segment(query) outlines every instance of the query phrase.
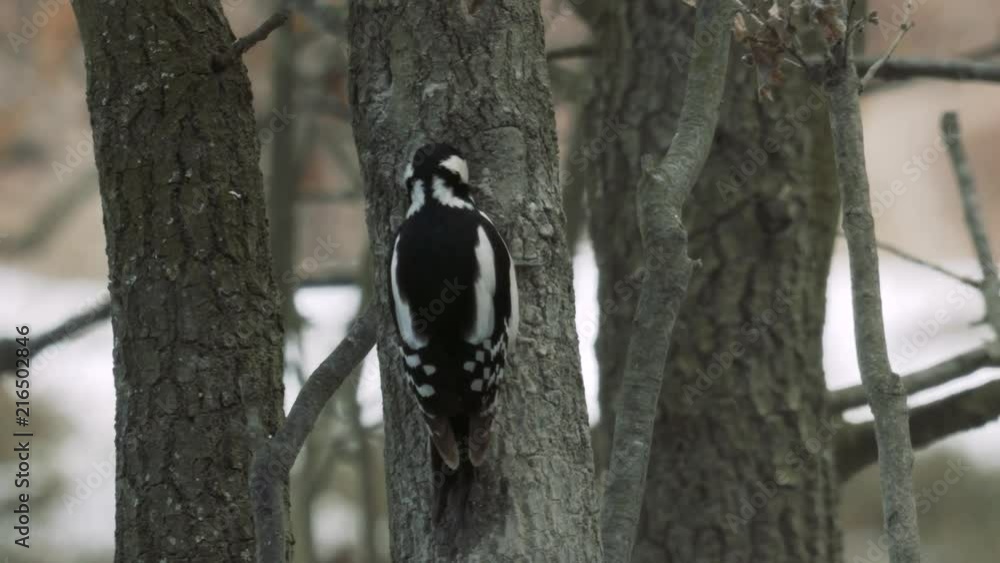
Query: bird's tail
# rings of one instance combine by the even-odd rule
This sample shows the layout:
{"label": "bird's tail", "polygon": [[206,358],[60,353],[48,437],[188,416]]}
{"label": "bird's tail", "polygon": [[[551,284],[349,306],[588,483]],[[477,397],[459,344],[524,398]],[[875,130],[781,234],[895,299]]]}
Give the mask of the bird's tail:
{"label": "bird's tail", "polygon": [[476,469],[470,461],[467,442],[468,431],[461,431],[456,432],[460,449],[459,463],[456,469],[449,468],[432,442],[430,449],[432,461],[434,496],[434,518],[435,524],[441,524],[446,518],[447,513],[455,514],[457,525],[461,526],[464,522],[466,505],[474,482]]}

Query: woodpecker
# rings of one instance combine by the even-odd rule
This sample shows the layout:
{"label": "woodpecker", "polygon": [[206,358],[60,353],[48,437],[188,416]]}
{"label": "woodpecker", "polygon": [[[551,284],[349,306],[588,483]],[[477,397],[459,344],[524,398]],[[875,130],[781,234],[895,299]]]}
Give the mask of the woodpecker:
{"label": "woodpecker", "polygon": [[394,239],[389,265],[390,303],[398,334],[404,370],[430,434],[432,463],[438,486],[436,520],[440,521],[452,489],[459,490],[462,511],[476,468],[482,465],[487,455],[497,403],[497,390],[503,381],[509,353],[515,341],[519,325],[518,296],[514,264],[504,240],[489,217],[477,208],[472,198],[467,162],[455,148],[446,144],[428,144],[416,151],[404,174],[404,182],[410,205]]}

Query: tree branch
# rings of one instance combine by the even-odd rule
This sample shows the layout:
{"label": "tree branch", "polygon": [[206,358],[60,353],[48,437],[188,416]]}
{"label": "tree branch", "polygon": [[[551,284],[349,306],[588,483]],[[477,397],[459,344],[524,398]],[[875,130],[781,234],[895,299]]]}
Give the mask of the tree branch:
{"label": "tree branch", "polygon": [[684,103],[675,137],[666,155],[659,164],[653,165],[644,158],[644,173],[639,185],[639,223],[647,263],[655,256],[662,272],[649,272],[642,285],[632,339],[629,346],[621,396],[622,404],[617,412],[608,481],[602,513],[602,535],[605,563],[624,563],[630,561],[642,503],[654,422],[672,330],[688,287],[693,265],[687,254],[687,235],[681,219],[682,208],[710,152],[724,89],[730,42],[730,25],[736,9],[728,0],[700,0],[697,10],[694,51],[688,74]]}
{"label": "tree branch", "polygon": [[546,59],[550,62],[570,58],[584,58],[594,56],[596,49],[594,45],[590,44],[581,44],[572,46],[554,48],[546,52]]}
{"label": "tree branch", "polygon": [[902,259],[927,268],[978,290],[982,288],[981,282],[957,273],[925,260],[918,257],[888,243],[879,241],[877,244],[878,248],[896,256]]}
{"label": "tree branch", "polygon": [[221,72],[238,60],[251,48],[265,39],[274,31],[286,23],[290,16],[291,12],[290,8],[284,7],[265,20],[257,28],[246,35],[236,40],[226,52],[214,55],[211,61],[212,71]]}
{"label": "tree branch", "polygon": [[959,122],[955,112],[946,112],[941,119],[941,128],[958,182],[966,223],[972,239],[983,274],[981,289],[984,297],[988,319],[996,334],[1000,335],[1000,279],[990,246],[986,228],[982,218],[974,179],[960,136]]}
{"label": "tree branch", "polygon": [[[907,12],[904,20],[900,26],[899,32],[884,54],[876,59],[874,61],[864,73],[860,80],[860,88],[863,90],[879,71],[890,59],[905,35],[914,26],[911,22],[911,12]],[[862,72],[859,68],[858,72]]]}
{"label": "tree branch", "polygon": [[[877,68],[874,76],[882,80],[906,80],[916,78],[928,78],[952,80],[965,80],[995,82],[1000,82],[1000,64],[959,59],[947,60],[942,60],[915,58],[898,58],[884,61],[882,65]],[[856,64],[859,72],[869,72],[878,62],[877,58],[866,57],[858,60]]]}
{"label": "tree branch", "polygon": [[[1000,367],[1000,342],[994,341],[902,378],[902,382],[906,395],[911,395],[971,374],[980,369],[987,367]],[[830,392],[830,409],[836,412],[867,405],[867,398],[863,384]]]}
{"label": "tree branch", "polygon": [[[91,325],[109,318],[111,307],[109,298],[105,297],[94,306],[68,319],[55,328],[36,337],[30,337],[32,355],[37,356],[48,347],[73,337]],[[9,372],[13,372],[13,359],[18,345],[14,339],[6,340],[0,341],[0,358],[12,362],[0,368],[0,374]]]}
{"label": "tree branch", "polygon": [[374,307],[369,307],[356,320],[341,343],[315,370],[300,391],[283,425],[274,436],[259,448],[255,455],[250,475],[251,496],[254,504],[254,517],[258,563],[284,563],[286,559],[286,518],[283,505],[290,470],[312,428],[326,403],[374,345],[376,336],[377,315]]}
{"label": "tree branch", "polygon": [[[1000,380],[994,380],[976,388],[967,390],[912,410],[910,418],[910,428],[913,446],[919,449],[956,433],[980,427],[1000,417]],[[878,460],[878,456],[873,423],[850,425],[839,432],[835,445],[835,455],[839,480],[842,484],[859,471]]]}
{"label": "tree branch", "polygon": [[[880,289],[878,256],[865,160],[859,96],[860,82],[853,61],[852,33],[839,31],[834,24],[824,29],[829,51],[823,84],[826,92],[835,151],[835,160],[842,201],[844,230],[848,245],[857,356],[862,378],[873,413],[877,443],[885,527],[890,539],[889,551],[891,563],[918,563],[920,559],[920,542],[912,480],[913,451],[910,440],[905,389],[898,375],[892,372],[886,344]],[[840,3],[840,14],[833,17],[844,17],[843,3]]]}

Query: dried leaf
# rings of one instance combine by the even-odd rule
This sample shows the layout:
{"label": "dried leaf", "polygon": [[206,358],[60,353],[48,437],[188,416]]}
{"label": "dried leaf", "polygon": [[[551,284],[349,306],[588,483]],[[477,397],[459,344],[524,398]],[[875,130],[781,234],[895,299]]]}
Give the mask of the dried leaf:
{"label": "dried leaf", "polygon": [[780,7],[777,1],[774,1],[768,11],[769,20],[770,19],[782,20],[785,19],[783,15]]}
{"label": "dried leaf", "polygon": [[744,44],[750,35],[745,19],[742,13],[738,13],[735,17],[733,23],[733,28],[734,38],[739,42]]}
{"label": "dried leaf", "polygon": [[784,55],[783,46],[779,43],[766,43],[755,41],[751,43],[751,53],[755,65],[758,87],[758,96],[773,102],[773,91],[784,84],[785,77],[781,67]]}
{"label": "dried leaf", "polygon": [[820,0],[813,0],[813,17],[820,25],[827,41],[833,43],[843,39],[847,30],[847,25],[841,17],[839,9],[837,5],[828,1]]}
{"label": "dried leaf", "polygon": [[698,0],[681,0],[683,3],[692,7],[696,7],[697,1]]}

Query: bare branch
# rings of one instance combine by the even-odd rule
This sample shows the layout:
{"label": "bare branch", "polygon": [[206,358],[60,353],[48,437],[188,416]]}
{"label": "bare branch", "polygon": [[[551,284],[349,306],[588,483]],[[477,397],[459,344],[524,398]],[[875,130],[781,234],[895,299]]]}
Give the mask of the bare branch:
{"label": "bare branch", "polygon": [[221,72],[238,60],[251,48],[265,39],[275,30],[287,22],[292,11],[287,7],[279,10],[263,22],[255,30],[236,40],[226,52],[214,55],[211,61],[212,71]]}
{"label": "bare branch", "polygon": [[982,288],[982,283],[976,280],[962,275],[920,258],[888,243],[877,241],[877,247],[902,259],[927,268],[978,290]]}
{"label": "bare branch", "polygon": [[906,34],[913,26],[910,18],[912,13],[908,10],[905,19],[900,26],[899,32],[885,53],[874,61],[866,71],[860,81],[860,88],[863,90],[879,71],[889,60]]}
{"label": "bare branch", "polygon": [[[1000,417],[1000,380],[994,380],[976,388],[964,391],[929,404],[913,409],[910,418],[910,428],[914,448],[922,448],[956,433],[980,427],[993,421]],[[835,455],[839,481],[843,482],[878,459],[878,454],[875,442],[875,430],[872,423],[849,426],[838,434],[835,446]]]}
{"label": "bare branch", "polygon": [[[908,396],[969,375],[980,369],[987,367],[1000,367],[1000,342],[994,341],[902,378],[902,383]],[[864,385],[857,385],[831,392],[829,402],[831,410],[840,411],[863,406],[868,403]]]}
{"label": "bare branch", "polygon": [[[1000,82],[1000,64],[959,59],[947,60],[922,59],[918,58],[904,58],[884,61],[877,69],[874,76],[882,80],[906,80],[916,78],[925,78],[995,82]],[[872,58],[862,58],[856,62],[859,72],[869,72],[879,60]]]}
{"label": "bare branch", "polygon": [[[68,319],[54,329],[35,337],[30,337],[32,355],[37,356],[48,347],[71,338],[92,325],[107,319],[110,315],[111,307],[109,298],[105,297],[94,306]],[[15,340],[6,340],[0,341],[0,357],[11,363],[0,367],[0,374],[13,371],[12,360],[15,356],[14,352],[18,346]]]}
{"label": "bare branch", "polygon": [[983,281],[981,287],[985,302],[988,320],[996,334],[1000,335],[1000,279],[989,242],[986,228],[982,218],[974,179],[960,136],[960,129],[957,115],[953,112],[946,112],[941,119],[941,130],[948,149],[959,186],[966,223],[972,239],[983,274]]}
{"label": "bare branch", "polygon": [[554,48],[546,52],[546,59],[550,62],[563,59],[572,58],[585,58],[594,56],[596,49],[594,45],[590,44],[582,44],[573,46]]}
{"label": "bare branch", "polygon": [[286,523],[283,500],[286,494],[289,472],[305,441],[326,403],[374,345],[376,336],[377,315],[374,307],[369,307],[356,320],[341,343],[315,370],[300,391],[283,425],[273,437],[262,445],[255,454],[250,477],[251,495],[255,508],[254,516],[258,563],[284,563],[286,559]]}
{"label": "bare branch", "polygon": [[687,253],[687,235],[681,219],[681,210],[710,152],[724,89],[730,42],[730,25],[736,9],[729,0],[700,0],[697,9],[695,37],[702,38],[694,44],[683,106],[676,134],[666,156],[655,165],[644,158],[644,173],[639,185],[639,224],[646,257],[658,256],[662,272],[650,272],[643,282],[634,323],[634,332],[629,346],[621,396],[622,404],[617,412],[608,481],[602,513],[602,535],[605,563],[622,563],[630,561],[642,503],[654,423],[671,334],[690,279],[693,264]]}
{"label": "bare branch", "polygon": [[[879,246],[905,259],[930,268],[980,290],[983,294],[987,311],[987,318],[997,334],[1000,334],[1000,281],[981,214],[974,181],[960,137],[960,131],[957,116],[953,111],[942,115],[941,127],[958,181],[967,226],[971,234],[984,277],[983,282],[977,282],[934,265],[885,244]],[[988,344],[906,377],[901,380],[907,395],[930,388],[967,375],[983,367],[1000,366],[1000,343],[995,341]],[[866,400],[863,386],[855,386],[831,393],[831,405],[834,409],[841,410],[865,405]]]}
{"label": "bare branch", "polygon": [[912,480],[913,450],[910,442],[906,393],[898,375],[892,372],[886,344],[880,289],[878,257],[865,160],[859,94],[860,84],[853,60],[853,47],[850,32],[838,39],[834,33],[826,33],[830,56],[822,86],[827,94],[837,173],[843,208],[843,227],[847,241],[850,267],[857,357],[863,381],[873,413],[877,443],[885,527],[890,539],[889,551],[891,563],[918,563],[920,559],[920,542]]}

